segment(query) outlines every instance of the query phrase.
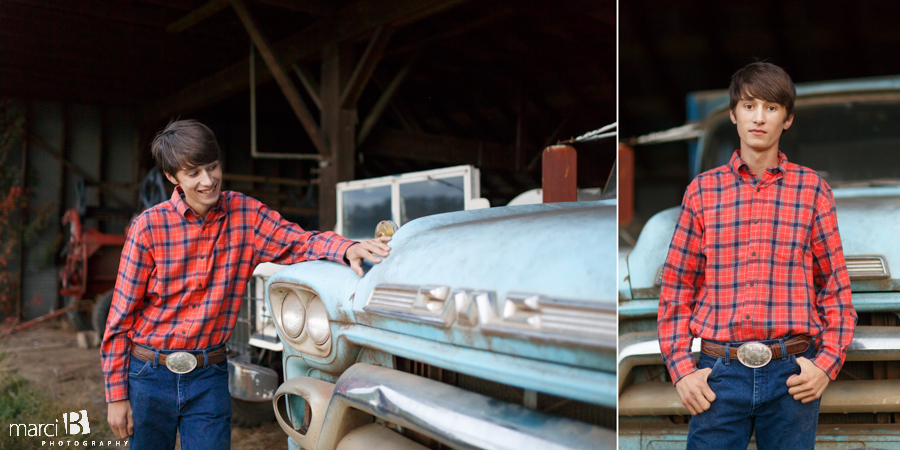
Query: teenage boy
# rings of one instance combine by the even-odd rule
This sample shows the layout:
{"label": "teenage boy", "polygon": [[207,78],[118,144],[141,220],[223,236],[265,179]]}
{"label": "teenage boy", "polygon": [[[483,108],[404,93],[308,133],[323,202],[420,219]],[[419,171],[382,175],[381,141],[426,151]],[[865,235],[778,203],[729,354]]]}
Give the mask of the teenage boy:
{"label": "teenage boy", "polygon": [[158,166],[176,186],[171,199],[143,212],[132,224],[122,254],[117,282],[101,350],[110,428],[120,440],[131,436],[130,447],[136,450],[174,448],[177,428],[183,449],[226,449],[230,447],[230,399],[224,346],[235,325],[245,287],[256,265],[262,262],[294,263],[309,260],[328,259],[351,266],[362,277],[361,259],[376,263],[389,254],[388,237],[355,243],[332,232],[305,231],[256,200],[236,192],[220,191],[223,177],[216,138],[208,127],[191,119],[172,122],[153,139],[151,150]]}
{"label": "teenage boy", "polygon": [[[731,121],[736,125],[741,144],[729,164],[698,175],[687,188],[664,268],[658,319],[660,349],[681,401],[693,416],[689,422],[688,449],[746,449],[754,429],[759,449],[813,449],[820,397],[828,384],[840,371],[856,322],[831,189],[815,171],[789,162],[779,150],[780,135],[792,125],[796,90],[789,76],[780,68],[768,63],[753,63],[733,74],[729,91]],[[699,369],[691,352],[692,338],[702,338]]]}

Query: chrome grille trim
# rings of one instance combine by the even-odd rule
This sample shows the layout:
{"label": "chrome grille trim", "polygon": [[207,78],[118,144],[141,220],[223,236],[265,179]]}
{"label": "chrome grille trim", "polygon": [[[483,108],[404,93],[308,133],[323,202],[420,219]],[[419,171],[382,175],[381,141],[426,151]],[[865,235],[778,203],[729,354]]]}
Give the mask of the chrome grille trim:
{"label": "chrome grille trim", "polygon": [[367,313],[425,323],[445,328],[450,326],[456,318],[452,297],[448,298],[449,287],[428,285],[422,286],[395,284],[379,284],[375,288],[363,308]]}
{"label": "chrome grille trim", "polygon": [[[617,317],[615,305],[609,307],[586,302],[556,299],[538,295],[512,293],[506,296],[501,308],[490,306],[479,308],[482,330],[487,334],[513,336],[522,336],[579,343],[586,346],[615,348],[617,336]],[[501,311],[494,316],[493,311]]]}
{"label": "chrome grille trim", "polygon": [[884,256],[878,255],[854,255],[845,257],[848,274],[852,281],[890,278],[889,270]]}
{"label": "chrome grille trim", "polygon": [[418,290],[418,286],[393,284],[379,284],[373,291],[364,308],[366,310],[373,308],[410,309],[415,301]]}
{"label": "chrome grille trim", "polygon": [[617,336],[617,316],[615,303],[605,304],[552,298],[540,295],[510,293],[501,302],[493,291],[458,289],[452,291],[446,286],[425,285],[421,286],[384,283],[376,286],[363,309],[367,313],[446,328],[453,325],[461,327],[479,327],[483,334],[519,338],[529,338],[558,341],[592,347],[615,348]]}

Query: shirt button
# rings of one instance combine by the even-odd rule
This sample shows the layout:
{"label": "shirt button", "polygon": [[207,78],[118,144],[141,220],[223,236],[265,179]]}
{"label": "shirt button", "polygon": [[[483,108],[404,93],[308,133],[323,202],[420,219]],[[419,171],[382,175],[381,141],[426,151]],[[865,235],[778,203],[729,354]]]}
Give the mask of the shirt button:
{"label": "shirt button", "polygon": [[199,285],[198,283],[198,288],[202,288],[203,286],[201,282]]}
{"label": "shirt button", "polygon": [[747,320],[751,319],[750,318],[750,315],[746,315],[745,318]]}
{"label": "shirt button", "polygon": [[756,192],[760,192],[760,188],[758,186],[756,189]]}
{"label": "shirt button", "polygon": [[182,331],[181,334],[184,335],[185,333],[185,331]]}
{"label": "shirt button", "polygon": [[754,282],[750,281],[752,282],[749,282],[749,286],[752,287],[754,286]]}
{"label": "shirt button", "polygon": [[752,256],[756,256],[756,253],[754,252],[751,253]]}
{"label": "shirt button", "polygon": [[754,219],[753,222],[754,224],[758,224],[759,220],[758,219]]}

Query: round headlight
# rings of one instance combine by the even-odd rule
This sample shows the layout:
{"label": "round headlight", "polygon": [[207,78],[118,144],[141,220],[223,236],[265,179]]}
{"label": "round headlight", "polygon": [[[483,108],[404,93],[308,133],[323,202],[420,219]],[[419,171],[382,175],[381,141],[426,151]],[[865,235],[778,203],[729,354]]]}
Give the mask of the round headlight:
{"label": "round headlight", "polygon": [[307,333],[316,345],[323,345],[330,339],[330,329],[328,316],[324,304],[317,295],[310,300],[307,307],[308,311],[307,318]]}
{"label": "round headlight", "polygon": [[283,328],[286,335],[292,338],[297,338],[303,330],[306,320],[306,311],[298,295],[293,292],[289,292],[285,297],[282,303],[281,319]]}

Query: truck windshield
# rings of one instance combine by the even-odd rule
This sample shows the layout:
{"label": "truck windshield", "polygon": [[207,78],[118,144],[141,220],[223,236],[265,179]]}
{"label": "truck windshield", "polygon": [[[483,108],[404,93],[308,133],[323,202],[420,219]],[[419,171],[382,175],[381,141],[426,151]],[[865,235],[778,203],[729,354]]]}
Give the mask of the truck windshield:
{"label": "truck windshield", "polygon": [[[816,170],[832,186],[855,186],[900,185],[900,165],[898,159],[900,148],[900,102],[890,101],[855,102],[851,101],[829,104],[818,104],[795,108],[795,119],[790,129],[782,135],[779,145],[790,161]],[[727,116],[723,120],[711,127],[705,141],[705,149],[701,166],[704,171],[728,163],[735,149],[740,148],[740,142],[734,126]]]}

